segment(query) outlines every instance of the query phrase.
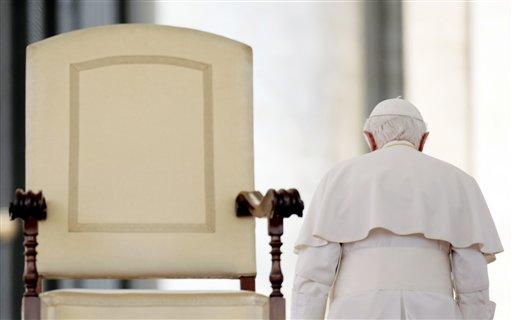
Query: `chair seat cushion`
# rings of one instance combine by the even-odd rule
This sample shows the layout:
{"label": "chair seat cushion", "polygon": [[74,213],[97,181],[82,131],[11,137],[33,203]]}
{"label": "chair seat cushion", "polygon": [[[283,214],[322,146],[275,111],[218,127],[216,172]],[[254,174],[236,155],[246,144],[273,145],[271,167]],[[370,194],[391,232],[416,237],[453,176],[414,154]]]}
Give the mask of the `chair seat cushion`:
{"label": "chair seat cushion", "polygon": [[42,318],[47,319],[192,319],[268,319],[268,297],[251,291],[180,291],[134,290],[102,290],[66,289],[46,292],[41,294]]}

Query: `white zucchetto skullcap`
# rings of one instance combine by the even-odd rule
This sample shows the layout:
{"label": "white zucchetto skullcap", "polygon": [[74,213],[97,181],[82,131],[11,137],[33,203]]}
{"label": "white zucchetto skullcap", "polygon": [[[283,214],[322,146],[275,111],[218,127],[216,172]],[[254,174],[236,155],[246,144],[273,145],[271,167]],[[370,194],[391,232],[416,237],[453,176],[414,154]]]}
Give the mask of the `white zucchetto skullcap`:
{"label": "white zucchetto skullcap", "polygon": [[370,115],[370,117],[380,116],[397,115],[407,116],[423,121],[421,114],[417,108],[410,102],[406,100],[399,98],[385,100],[376,105]]}

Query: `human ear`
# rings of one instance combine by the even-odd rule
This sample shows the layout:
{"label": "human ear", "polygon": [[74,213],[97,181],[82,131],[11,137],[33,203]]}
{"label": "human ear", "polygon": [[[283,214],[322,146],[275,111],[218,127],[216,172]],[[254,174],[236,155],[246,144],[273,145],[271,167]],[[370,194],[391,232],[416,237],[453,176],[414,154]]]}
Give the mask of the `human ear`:
{"label": "human ear", "polygon": [[364,131],[364,133],[367,139],[367,141],[370,147],[371,151],[373,151],[377,150],[377,145],[374,137],[372,133],[367,131]]}
{"label": "human ear", "polygon": [[425,132],[422,136],[420,142],[418,150],[421,152],[423,151],[424,145],[426,141],[429,134],[429,132]]}

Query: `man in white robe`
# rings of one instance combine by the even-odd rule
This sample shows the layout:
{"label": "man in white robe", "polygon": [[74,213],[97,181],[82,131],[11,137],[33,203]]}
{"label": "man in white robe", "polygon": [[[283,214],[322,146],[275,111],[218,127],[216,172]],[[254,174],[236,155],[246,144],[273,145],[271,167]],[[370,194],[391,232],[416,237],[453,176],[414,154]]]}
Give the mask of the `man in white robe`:
{"label": "man in white robe", "polygon": [[496,229],[480,189],[473,178],[454,166],[421,153],[428,134],[421,113],[408,101],[401,99],[389,99],[377,104],[366,122],[364,133],[372,152],[339,163],[324,176],[311,202],[295,247],[298,258],[292,298],[292,319],[323,319],[328,305],[327,318],[336,319],[493,319],[495,305],[489,298],[487,264],[495,259],[495,254],[503,251]]}

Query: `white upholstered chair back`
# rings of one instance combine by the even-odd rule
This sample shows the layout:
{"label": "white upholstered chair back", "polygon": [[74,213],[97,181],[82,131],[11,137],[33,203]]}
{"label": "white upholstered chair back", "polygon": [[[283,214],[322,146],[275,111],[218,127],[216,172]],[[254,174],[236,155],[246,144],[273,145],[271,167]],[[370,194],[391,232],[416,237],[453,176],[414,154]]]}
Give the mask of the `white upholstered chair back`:
{"label": "white upholstered chair back", "polygon": [[235,216],[234,200],[239,191],[253,189],[252,66],[252,52],[249,46],[217,35],[181,28],[146,25],[116,25],[81,30],[53,37],[29,46],[27,54],[27,188],[44,191],[48,206],[47,219],[39,222],[38,271],[43,278],[94,278],[195,277],[235,278],[255,275],[254,218]]}

